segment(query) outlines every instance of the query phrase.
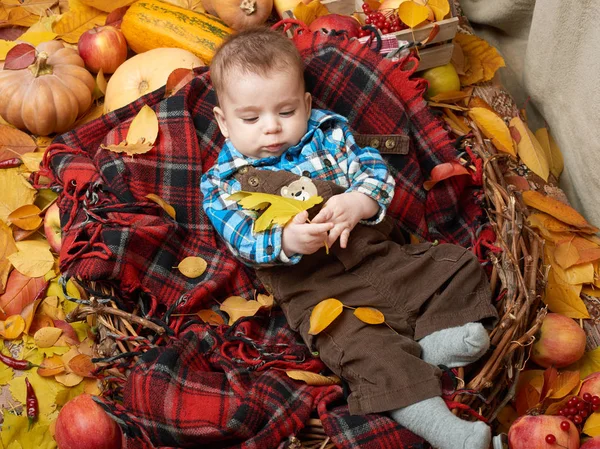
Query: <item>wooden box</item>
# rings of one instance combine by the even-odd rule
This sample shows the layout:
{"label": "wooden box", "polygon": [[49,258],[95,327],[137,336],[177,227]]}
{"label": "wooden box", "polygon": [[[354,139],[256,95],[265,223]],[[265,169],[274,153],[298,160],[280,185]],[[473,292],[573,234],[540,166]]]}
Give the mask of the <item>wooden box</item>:
{"label": "wooden box", "polygon": [[[419,59],[418,71],[425,70],[430,68],[447,64],[451,59],[454,45],[452,41],[457,32],[459,19],[457,18],[453,0],[449,0],[451,10],[450,13],[451,17],[435,23],[439,26],[439,31],[435,38],[428,42],[425,46],[418,49]],[[408,29],[393,33],[389,33],[397,38],[398,41],[419,42],[427,38],[430,34],[434,26],[432,23],[412,30]],[[321,0],[321,3],[328,7],[331,13],[350,15],[356,12],[359,17],[364,17],[363,11],[357,11],[354,0]],[[283,18],[293,18],[293,11],[286,11]]]}

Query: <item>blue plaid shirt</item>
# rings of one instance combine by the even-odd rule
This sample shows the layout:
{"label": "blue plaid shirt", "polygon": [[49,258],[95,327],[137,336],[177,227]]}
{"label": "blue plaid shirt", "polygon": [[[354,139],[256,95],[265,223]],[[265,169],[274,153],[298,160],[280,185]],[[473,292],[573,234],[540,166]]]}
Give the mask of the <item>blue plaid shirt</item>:
{"label": "blue plaid shirt", "polygon": [[283,227],[275,224],[265,231],[253,233],[253,224],[260,212],[242,209],[237,202],[226,199],[230,195],[241,190],[241,184],[233,177],[237,170],[248,165],[267,170],[284,170],[300,175],[307,171],[314,180],[332,181],[346,188],[346,192],[356,191],[368,195],[380,204],[379,214],[367,223],[375,224],[381,221],[393,196],[395,183],[378,151],[370,147],[361,148],[357,145],[344,117],[328,111],[313,109],[309,119],[307,132],[298,144],[286,150],[282,155],[258,159],[246,157],[237,151],[227,139],[214,166],[202,176],[201,189],[204,196],[203,207],[216,230],[236,257],[248,265],[297,263],[302,255],[296,254],[288,259],[283,255],[281,240]]}

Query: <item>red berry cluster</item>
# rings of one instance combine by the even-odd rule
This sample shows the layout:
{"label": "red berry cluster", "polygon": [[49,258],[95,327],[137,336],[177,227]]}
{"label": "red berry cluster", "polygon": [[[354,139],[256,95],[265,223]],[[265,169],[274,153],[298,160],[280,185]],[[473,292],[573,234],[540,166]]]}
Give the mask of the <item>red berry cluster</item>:
{"label": "red berry cluster", "polygon": [[[380,11],[373,11],[367,3],[362,3],[362,9],[366,16],[365,23],[373,26],[380,30],[382,34],[386,34],[399,31],[406,28],[406,27],[400,20],[395,10],[391,10],[387,15]],[[370,33],[363,30],[360,36],[361,37]]]}
{"label": "red berry cluster", "polygon": [[559,415],[569,419],[577,425],[581,425],[587,418],[590,414],[599,410],[600,410],[600,397],[595,395],[593,396],[589,393],[584,393],[582,398],[577,396],[575,396],[568,401],[559,411]]}
{"label": "red berry cluster", "polygon": [[[556,443],[557,439],[555,435],[553,434],[547,434],[545,438],[546,443],[551,444],[551,445]],[[570,422],[568,421],[562,421],[560,425],[561,430],[565,431],[565,432],[569,430],[570,426]]]}

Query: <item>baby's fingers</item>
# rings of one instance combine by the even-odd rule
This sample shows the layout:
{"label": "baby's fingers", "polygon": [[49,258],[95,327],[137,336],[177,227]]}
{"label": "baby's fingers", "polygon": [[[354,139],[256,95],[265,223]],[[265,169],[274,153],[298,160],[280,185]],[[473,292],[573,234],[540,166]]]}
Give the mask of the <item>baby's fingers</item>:
{"label": "baby's fingers", "polygon": [[292,222],[296,224],[301,224],[306,222],[308,217],[308,212],[306,211],[302,211],[294,216]]}
{"label": "baby's fingers", "polygon": [[330,221],[333,215],[333,211],[325,207],[324,206],[312,220],[312,223],[324,223]]}
{"label": "baby's fingers", "polygon": [[309,225],[307,225],[306,229],[311,236],[314,236],[327,235],[327,232],[334,228],[334,224],[332,223],[315,223],[313,222]]}

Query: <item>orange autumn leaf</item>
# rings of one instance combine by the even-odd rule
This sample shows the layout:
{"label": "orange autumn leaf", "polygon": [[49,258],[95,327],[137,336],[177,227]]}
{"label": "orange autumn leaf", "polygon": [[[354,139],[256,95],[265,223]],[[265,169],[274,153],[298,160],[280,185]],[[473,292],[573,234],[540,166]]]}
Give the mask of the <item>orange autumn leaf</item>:
{"label": "orange autumn leaf", "polygon": [[342,313],[343,305],[340,301],[334,298],[331,298],[320,301],[313,309],[310,316],[310,326],[308,334],[313,335],[317,335],[326,328]]}
{"label": "orange autumn leaf", "polygon": [[510,131],[502,119],[494,112],[482,107],[474,107],[469,110],[468,115],[477,125],[485,136],[490,139],[493,145],[500,151],[516,157],[516,152],[514,148]]}
{"label": "orange autumn leaf", "polygon": [[164,200],[157,195],[153,194],[149,194],[145,197],[159,205],[169,216],[175,220],[176,218],[176,212],[173,206],[172,206]]}
{"label": "orange autumn leaf", "polygon": [[553,386],[553,390],[548,396],[549,398],[554,399],[559,399],[564,397],[575,390],[580,384],[580,375],[578,370],[573,371],[562,371],[558,373],[558,376]]}
{"label": "orange autumn leaf", "polygon": [[308,26],[317,18],[324,15],[328,15],[330,13],[326,6],[321,4],[320,0],[314,0],[309,3],[305,4],[301,2],[294,8],[293,13],[295,18],[304,23]]}
{"label": "orange autumn leaf", "polygon": [[433,168],[431,172],[430,179],[424,182],[424,190],[430,190],[436,183],[454,176],[466,175],[470,175],[469,171],[459,163],[455,162],[448,162],[437,165]]}
{"label": "orange autumn leaf", "polygon": [[97,377],[93,374],[96,367],[92,362],[90,356],[85,354],[79,354],[69,360],[68,365],[71,371],[76,374],[82,377]]}
{"label": "orange autumn leaf", "polygon": [[60,356],[56,355],[47,358],[46,357],[38,369],[37,374],[43,377],[50,377],[59,374],[63,373],[65,371],[65,367]]}
{"label": "orange autumn leaf", "polygon": [[447,91],[449,92],[444,92],[436,95],[430,98],[431,101],[437,102],[458,101],[462,100],[466,98],[470,95],[468,92],[462,91]]}
{"label": "orange autumn leaf", "polygon": [[342,383],[339,377],[334,375],[329,376],[325,376],[315,373],[309,371],[299,370],[288,370],[286,372],[287,376],[295,380],[299,380],[304,382],[308,385],[315,386],[338,385]]}
{"label": "orange autumn leaf", "polygon": [[11,340],[16,339],[20,337],[23,332],[25,328],[25,321],[22,316],[18,315],[10,315],[4,322],[4,327],[2,331],[2,335],[4,339]]}
{"label": "orange autumn leaf", "polygon": [[527,206],[532,207],[548,214],[565,223],[570,224],[578,228],[589,229],[595,229],[595,233],[599,230],[588,223],[575,209],[549,196],[540,193],[536,191],[526,191],[522,193],[523,201]]}
{"label": "orange autumn leaf", "polygon": [[461,85],[466,85],[473,84],[478,82],[491,80],[498,69],[505,66],[504,60],[494,47],[490,46],[486,41],[476,36],[461,33],[457,33],[454,39],[461,47],[466,59],[468,59],[473,69],[473,66],[481,67],[481,76],[479,70],[471,73],[467,72],[466,76],[459,76],[461,80]]}
{"label": "orange autumn leaf", "polygon": [[9,315],[20,314],[27,305],[34,302],[37,296],[46,289],[47,283],[43,277],[32,278],[21,274],[18,270],[13,270],[9,275],[5,292],[0,297],[0,319],[5,319]]}
{"label": "orange autumn leaf", "polygon": [[220,309],[229,315],[229,320],[228,324],[231,325],[239,319],[243,317],[254,316],[262,306],[261,304],[254,300],[249,301],[242,297],[238,296],[232,296],[228,298],[221,304]]}
{"label": "orange autumn leaf", "polygon": [[18,251],[11,229],[2,221],[0,221],[0,295],[4,293],[6,288],[8,278],[10,271],[12,265],[8,259],[8,256]]}
{"label": "orange autumn leaf", "polygon": [[384,314],[376,308],[368,307],[359,307],[354,310],[354,314],[358,319],[367,324],[371,324],[375,325],[384,323],[385,319]]}
{"label": "orange autumn leaf", "polygon": [[40,215],[42,211],[34,204],[28,204],[30,205],[25,205],[18,208],[9,214],[8,219],[14,225],[24,230],[34,230],[39,228],[43,220]]}
{"label": "orange autumn leaf", "polygon": [[580,297],[581,289],[581,285],[573,285],[567,284],[558,279],[552,268],[549,273],[545,293],[542,298],[544,302],[552,312],[559,313],[568,317],[577,319],[582,318],[589,318],[589,314],[584,302]]}
{"label": "orange autumn leaf", "polygon": [[559,266],[566,269],[576,264],[580,257],[578,249],[574,246],[571,239],[561,243],[557,243],[555,249],[554,254],[554,258]]}
{"label": "orange autumn leaf", "polygon": [[401,3],[398,9],[398,15],[401,21],[406,25],[411,28],[413,28],[425,21],[429,15],[429,10],[426,6],[418,4],[413,1],[405,1]]}
{"label": "orange autumn leaf", "polygon": [[450,11],[450,7],[449,0],[428,0],[427,5],[433,10],[435,17],[435,21],[440,21],[444,19],[448,15]]}
{"label": "orange autumn leaf", "polygon": [[225,324],[223,317],[214,311],[209,309],[204,309],[197,312],[197,316],[204,322],[211,325],[221,325]]}

